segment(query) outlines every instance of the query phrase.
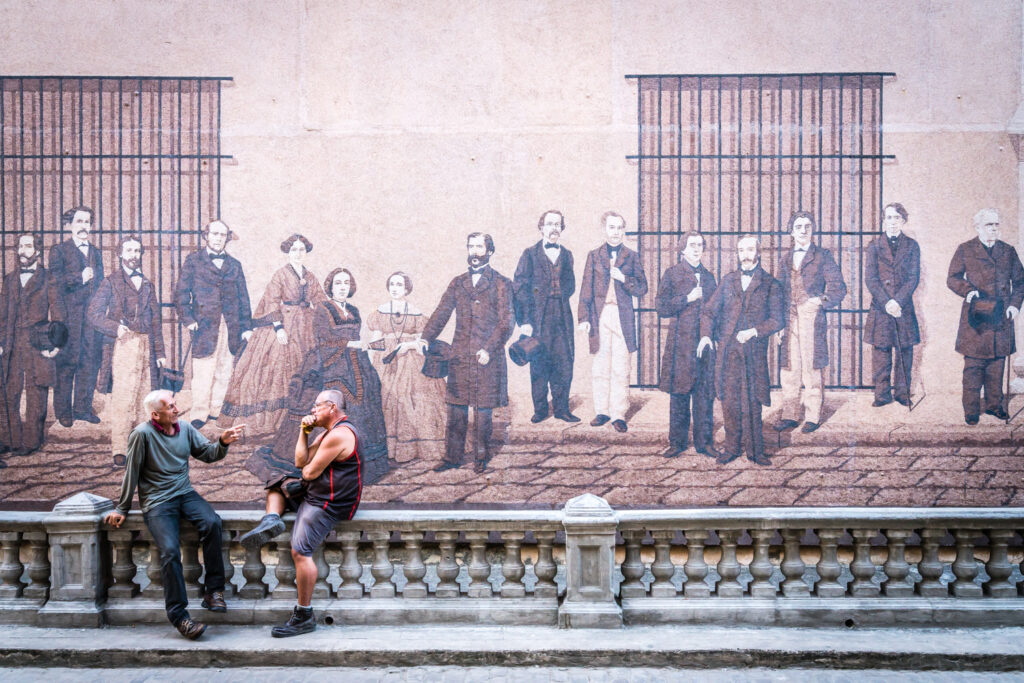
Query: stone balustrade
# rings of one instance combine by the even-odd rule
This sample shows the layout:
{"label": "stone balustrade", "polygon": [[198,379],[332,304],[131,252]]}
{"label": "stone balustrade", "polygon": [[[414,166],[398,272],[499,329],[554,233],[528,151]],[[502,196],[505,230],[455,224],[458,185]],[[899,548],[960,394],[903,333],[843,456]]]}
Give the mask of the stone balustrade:
{"label": "stone balustrade", "polygon": [[[318,616],[329,624],[478,623],[485,624],[557,624],[569,628],[671,623],[744,623],[786,625],[1024,625],[1023,511],[1015,509],[753,508],[615,511],[602,499],[588,494],[569,501],[561,511],[471,511],[365,510],[337,527],[314,558],[320,571],[313,594]],[[78,494],[48,513],[0,512],[0,622],[68,626],[164,622],[163,595],[156,553],[140,514],[135,513],[116,531],[100,522],[113,504],[90,494]],[[221,511],[230,611],[213,615],[198,608],[204,573],[197,534],[185,523],[182,535],[182,568],[195,615],[214,623],[276,623],[285,619],[296,599],[295,570],[289,549],[289,529],[258,550],[246,551],[237,540],[261,519],[257,511]]]}

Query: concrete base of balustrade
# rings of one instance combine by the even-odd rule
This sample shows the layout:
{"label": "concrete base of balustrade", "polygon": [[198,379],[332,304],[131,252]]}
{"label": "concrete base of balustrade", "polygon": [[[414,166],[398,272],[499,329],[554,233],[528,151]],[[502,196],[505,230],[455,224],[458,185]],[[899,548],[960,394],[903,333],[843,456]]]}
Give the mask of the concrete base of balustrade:
{"label": "concrete base of balustrade", "polygon": [[558,626],[563,629],[584,628],[614,629],[623,627],[623,612],[617,603],[594,603],[565,601],[558,611]]}
{"label": "concrete base of balustrade", "polygon": [[39,609],[43,605],[43,601],[24,598],[9,598],[5,599],[0,599],[0,624],[8,624],[37,625],[37,621]]}
{"label": "concrete base of balustrade", "polygon": [[[314,600],[313,607],[320,624],[337,626],[354,625],[366,626],[454,624],[508,626],[519,625],[553,626],[557,623],[558,605],[555,599],[528,599],[499,598],[472,599],[463,597],[449,600],[434,599],[414,600],[399,598],[388,599],[328,600]],[[189,604],[191,616],[211,624],[270,625],[283,623],[290,615],[295,602],[288,600],[246,600],[228,599],[229,609],[226,613],[212,613],[201,608],[195,599]],[[156,624],[166,623],[163,600],[134,599],[107,602],[104,613],[109,625]]]}
{"label": "concrete base of balustrade", "polygon": [[760,600],[748,597],[735,599],[723,598],[694,599],[678,598],[648,598],[626,599],[622,600],[622,619],[628,625],[694,624],[782,626],[791,627],[891,627],[989,627],[1024,626],[1024,607],[1019,599],[968,599],[915,597],[909,598],[783,598]]}
{"label": "concrete base of balustrade", "polygon": [[38,609],[34,623],[40,627],[87,628],[97,628],[104,624],[104,609],[92,603],[67,601],[57,601],[51,600]]}

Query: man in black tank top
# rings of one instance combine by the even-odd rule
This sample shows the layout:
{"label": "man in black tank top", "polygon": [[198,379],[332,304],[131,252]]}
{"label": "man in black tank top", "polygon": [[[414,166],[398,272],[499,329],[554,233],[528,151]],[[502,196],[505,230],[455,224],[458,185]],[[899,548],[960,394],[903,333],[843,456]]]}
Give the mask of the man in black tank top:
{"label": "man in black tank top", "polygon": [[[310,632],[316,628],[311,602],[312,594],[317,575],[317,568],[312,556],[338,521],[351,519],[358,506],[362,488],[357,429],[346,419],[343,393],[335,390],[325,390],[318,395],[311,414],[303,418],[295,449],[295,466],[302,470],[302,480],[308,484],[308,491],[297,512],[291,540],[291,552],[295,565],[298,602],[288,623],[272,628],[272,637],[287,637]],[[309,442],[309,435],[316,426],[328,430]]]}

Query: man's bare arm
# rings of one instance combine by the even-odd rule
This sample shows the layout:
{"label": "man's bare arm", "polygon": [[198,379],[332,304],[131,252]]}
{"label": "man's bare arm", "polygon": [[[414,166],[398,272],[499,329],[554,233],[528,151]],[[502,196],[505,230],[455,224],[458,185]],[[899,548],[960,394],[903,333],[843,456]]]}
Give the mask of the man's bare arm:
{"label": "man's bare arm", "polygon": [[[308,435],[306,431],[300,429],[295,448],[294,457],[296,467],[301,468],[305,467],[316,453],[323,438],[326,432],[317,437],[312,444],[308,444]],[[312,424],[314,420],[313,416],[308,415],[302,418],[301,426],[305,427]]]}
{"label": "man's bare arm", "polygon": [[356,446],[356,441],[353,432],[346,428],[332,430],[321,437],[316,451],[308,463],[302,467],[302,479],[311,481],[317,478],[332,461],[343,461],[352,456]]}

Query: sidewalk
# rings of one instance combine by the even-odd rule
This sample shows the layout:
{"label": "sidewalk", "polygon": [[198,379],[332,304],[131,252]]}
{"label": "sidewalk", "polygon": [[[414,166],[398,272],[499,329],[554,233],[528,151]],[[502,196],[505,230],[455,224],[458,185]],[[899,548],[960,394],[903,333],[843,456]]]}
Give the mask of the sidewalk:
{"label": "sidewalk", "polygon": [[737,667],[975,671],[1018,671],[1024,669],[1024,629],[832,629],[689,626],[630,627],[617,630],[563,630],[547,627],[501,627],[433,626],[401,627],[318,626],[316,632],[291,639],[273,639],[268,627],[212,625],[198,642],[185,641],[169,625],[80,629],[52,629],[0,626],[0,666],[123,667],[398,667],[455,666],[680,667],[702,669]]}

